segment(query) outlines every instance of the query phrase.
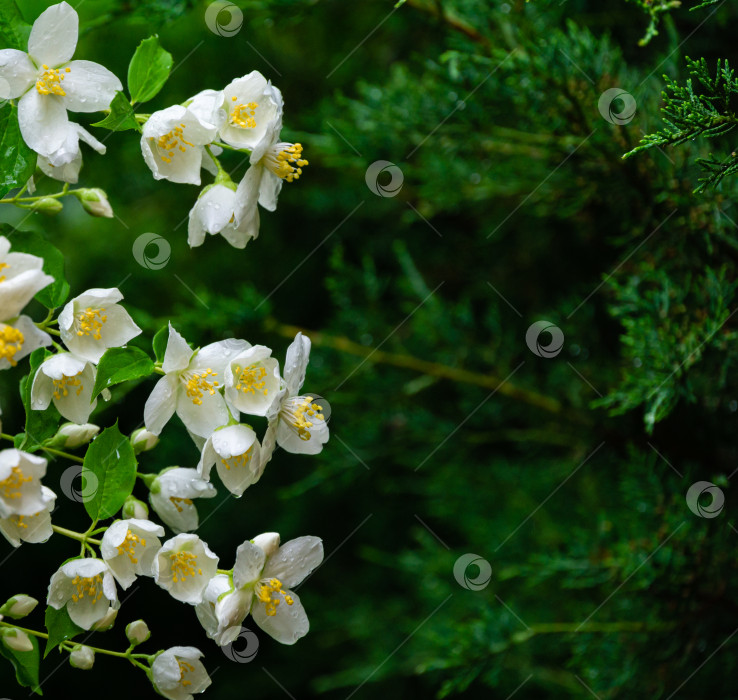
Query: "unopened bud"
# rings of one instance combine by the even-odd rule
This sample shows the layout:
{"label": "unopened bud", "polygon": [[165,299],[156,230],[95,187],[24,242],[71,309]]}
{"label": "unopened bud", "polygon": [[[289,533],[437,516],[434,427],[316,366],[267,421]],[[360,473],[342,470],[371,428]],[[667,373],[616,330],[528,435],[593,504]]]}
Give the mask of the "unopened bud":
{"label": "unopened bud", "polygon": [[92,668],[94,664],[95,656],[94,651],[88,646],[77,644],[70,653],[69,659],[71,666],[83,670],[88,670]]}
{"label": "unopened bud", "polygon": [[136,454],[153,449],[159,441],[159,437],[144,428],[140,428],[133,432],[130,437],[130,441]]}
{"label": "unopened bud", "polygon": [[127,625],[126,630],[126,635],[129,641],[133,645],[138,645],[148,640],[151,633],[146,623],[142,620],[137,620]]}
{"label": "unopened bud", "polygon": [[126,500],[123,506],[122,511],[123,518],[128,519],[136,519],[147,520],[149,516],[149,510],[147,504],[141,501],[133,496],[129,496]]}
{"label": "unopened bud", "polygon": [[59,429],[51,442],[51,446],[58,447],[68,448],[72,449],[88,443],[98,434],[100,430],[99,426],[93,424],[87,423],[80,425],[73,423],[64,423]]}
{"label": "unopened bud", "polygon": [[38,600],[30,596],[23,594],[19,594],[10,598],[0,609],[0,615],[8,616],[14,619],[20,619],[26,616],[32,612],[38,604]]}
{"label": "unopened bud", "polygon": [[28,652],[33,650],[33,645],[28,635],[23,631],[17,628],[6,628],[1,631],[2,637],[2,642],[6,647],[19,652]]}
{"label": "unopened bud", "polygon": [[113,218],[113,211],[106,194],[101,188],[82,188],[73,193],[79,200],[86,211],[93,216],[109,218]]}
{"label": "unopened bud", "polygon": [[56,215],[63,210],[63,203],[58,199],[50,197],[44,197],[30,203],[30,207],[32,210],[39,211],[47,215],[52,216]]}

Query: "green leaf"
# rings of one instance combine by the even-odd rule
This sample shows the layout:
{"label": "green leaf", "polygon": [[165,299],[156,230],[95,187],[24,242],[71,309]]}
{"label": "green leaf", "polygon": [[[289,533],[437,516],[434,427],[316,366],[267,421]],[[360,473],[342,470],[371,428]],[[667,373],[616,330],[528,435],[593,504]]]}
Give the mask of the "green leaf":
{"label": "green leaf", "polygon": [[0,197],[4,196],[12,189],[23,186],[33,174],[36,166],[37,156],[24,142],[21,135],[15,106],[8,102],[0,108]]}
{"label": "green leaf", "polygon": [[61,417],[58,411],[52,403],[45,411],[31,410],[31,390],[36,371],[46,357],[51,354],[44,348],[39,348],[30,355],[30,373],[21,379],[20,390],[22,401],[26,412],[25,435],[19,448],[29,451],[37,448],[44,442],[56,434]]}
{"label": "green leaf", "polygon": [[40,650],[37,638],[31,635],[28,635],[34,648],[30,651],[22,652],[9,648],[0,640],[0,654],[10,661],[15,669],[17,682],[22,686],[31,688],[33,692],[43,696],[39,683]]}
{"label": "green leaf", "polygon": [[135,347],[126,348],[111,348],[106,351],[99,362],[92,398],[93,399],[104,389],[122,382],[149,376],[154,370],[154,364],[150,357],[143,351]]}
{"label": "green leaf", "polygon": [[84,631],[84,630],[72,621],[65,606],[62,610],[57,610],[51,606],[48,606],[45,614],[45,623],[48,634],[49,635],[44,654],[45,659],[53,648],[55,648],[64,641],[70,639]]}
{"label": "green leaf", "polygon": [[163,362],[169,337],[169,326],[164,326],[153,336],[152,344],[156,359],[159,362]]}
{"label": "green leaf", "polygon": [[132,103],[145,102],[152,99],[161,89],[168,79],[173,63],[171,54],[162,48],[159,43],[158,36],[154,35],[142,41],[139,45],[129,65],[127,81]]}
{"label": "green leaf", "polygon": [[31,30],[31,26],[24,21],[14,0],[0,0],[0,49],[9,48],[26,51],[28,40]]}
{"label": "green leaf", "polygon": [[35,295],[36,299],[48,308],[52,309],[61,306],[68,296],[70,287],[65,278],[65,267],[63,254],[54,246],[38,233],[8,229],[10,227],[0,227],[0,233],[10,238],[12,252],[21,252],[31,254],[43,258],[43,271],[53,277],[55,281]]}
{"label": "green leaf", "polygon": [[117,92],[110,105],[110,113],[102,120],[92,125],[93,126],[105,128],[114,131],[123,131],[133,129],[141,131],[141,127],[135,118],[134,110],[123,92]]}
{"label": "green leaf", "polygon": [[126,499],[132,492],[135,484],[137,463],[133,449],[127,437],[121,434],[116,424],[106,429],[90,444],[85,455],[82,472],[82,477],[86,484],[96,484],[92,494],[84,499],[85,507],[92,520],[100,520],[112,517],[123,505]]}

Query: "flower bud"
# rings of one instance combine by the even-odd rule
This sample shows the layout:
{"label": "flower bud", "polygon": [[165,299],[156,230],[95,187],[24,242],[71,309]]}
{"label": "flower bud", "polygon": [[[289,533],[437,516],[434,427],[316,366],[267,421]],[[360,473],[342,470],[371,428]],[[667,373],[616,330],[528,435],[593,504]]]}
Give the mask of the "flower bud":
{"label": "flower bud", "polygon": [[109,218],[113,218],[113,211],[106,194],[101,188],[82,188],[73,193],[79,200],[85,210],[92,216]]}
{"label": "flower bud", "polygon": [[267,557],[273,555],[279,547],[280,543],[280,537],[278,533],[272,532],[267,533],[263,533],[255,537],[252,541],[252,543],[260,547],[265,553]]}
{"label": "flower bud", "polygon": [[14,619],[20,619],[26,616],[32,612],[38,604],[38,600],[30,596],[23,594],[19,594],[10,598],[0,609],[0,615],[6,615]]}
{"label": "flower bud", "polygon": [[77,644],[70,653],[69,659],[71,666],[83,670],[88,670],[92,668],[94,664],[95,656],[94,651],[88,646]]}
{"label": "flower bud", "polygon": [[1,631],[2,637],[2,642],[6,647],[19,652],[28,652],[33,650],[33,645],[28,635],[23,631],[17,628],[6,628]]}
{"label": "flower bud", "polygon": [[80,425],[70,422],[62,424],[51,442],[51,446],[67,448],[75,448],[88,443],[98,434],[100,430],[99,426],[93,424],[87,423]]}
{"label": "flower bud", "polygon": [[131,645],[138,645],[148,640],[151,633],[146,623],[142,620],[137,620],[127,625],[126,630],[126,635]]}
{"label": "flower bud", "polygon": [[119,610],[109,607],[108,612],[98,621],[92,625],[91,629],[97,631],[106,631],[112,628]]}
{"label": "flower bud", "polygon": [[130,437],[130,441],[136,454],[153,449],[159,441],[159,437],[144,428],[140,428],[133,432]]}
{"label": "flower bud", "polygon": [[129,496],[126,500],[123,506],[122,511],[123,518],[128,519],[134,518],[135,519],[147,520],[149,517],[149,510],[147,504],[141,501],[133,496]]}
{"label": "flower bud", "polygon": [[50,197],[44,197],[30,203],[30,207],[32,210],[39,211],[47,215],[52,216],[56,215],[63,210],[63,203],[58,199]]}

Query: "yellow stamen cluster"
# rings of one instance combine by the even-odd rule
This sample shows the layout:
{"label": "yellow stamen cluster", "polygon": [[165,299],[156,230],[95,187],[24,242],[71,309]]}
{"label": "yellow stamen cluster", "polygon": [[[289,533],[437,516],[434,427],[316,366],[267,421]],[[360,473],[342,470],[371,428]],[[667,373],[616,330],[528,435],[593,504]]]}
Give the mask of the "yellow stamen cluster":
{"label": "yellow stamen cluster", "polygon": [[[248,103],[235,105],[231,114],[231,125],[243,128],[256,128],[256,121],[254,115],[259,103],[250,102]],[[237,102],[237,97],[233,96],[232,101]]]}
{"label": "yellow stamen cluster", "polygon": [[267,616],[272,616],[276,615],[277,607],[281,602],[278,594],[282,594],[287,605],[292,605],[294,601],[292,597],[286,594],[279,579],[271,578],[260,582],[256,585],[254,590],[257,597],[261,602],[265,603]]}
{"label": "yellow stamen cluster", "polygon": [[24,475],[20,467],[16,466],[11,468],[11,474],[0,482],[0,492],[5,499],[17,499],[22,497],[21,491],[24,484],[32,481],[32,476],[28,476]]}
{"label": "yellow stamen cluster", "polygon": [[288,402],[286,407],[282,409],[282,414],[289,424],[296,429],[298,435],[302,440],[307,441],[311,438],[310,428],[314,427],[314,421],[325,421],[325,417],[322,412],[323,408],[318,404],[313,402],[313,397],[309,396],[305,396],[298,402],[296,401]]}
{"label": "yellow stamen cluster", "polygon": [[9,325],[4,325],[0,331],[0,359],[6,359],[13,367],[17,365],[17,361],[13,357],[20,351],[24,342],[24,334],[19,330]]}
{"label": "yellow stamen cluster", "polygon": [[253,445],[248,450],[240,455],[234,456],[228,459],[221,458],[221,462],[227,470],[230,470],[232,466],[235,468],[243,468],[248,466],[251,460],[253,453]]}
{"label": "yellow stamen cluster", "polygon": [[188,498],[182,498],[173,496],[169,498],[170,501],[175,507],[179,513],[183,512],[184,508],[178,504],[183,503],[187,505],[193,505],[193,501]]}
{"label": "yellow stamen cluster", "polygon": [[268,151],[265,157],[265,161],[270,170],[279,177],[289,182],[299,179],[303,167],[309,164],[308,160],[302,158],[303,146],[297,142],[296,144],[280,144]]}
{"label": "yellow stamen cluster", "polygon": [[157,145],[161,150],[165,151],[167,155],[161,155],[161,159],[170,164],[177,148],[180,152],[186,152],[186,146],[194,147],[194,144],[186,140],[183,135],[186,125],[182,123],[156,140]]}
{"label": "yellow stamen cluster", "polygon": [[197,560],[197,556],[191,552],[181,551],[169,554],[173,577],[173,582],[183,581],[189,575],[194,577],[196,573],[202,576],[202,568],[196,568]]}
{"label": "yellow stamen cluster", "polygon": [[137,536],[137,535],[128,530],[123,543],[117,547],[118,553],[120,555],[126,554],[133,564],[138,563],[135,550],[137,545],[144,547],[146,546],[146,540]]}
{"label": "yellow stamen cluster", "polygon": [[77,318],[78,322],[77,336],[87,336],[92,335],[94,339],[101,340],[101,330],[104,323],[106,323],[108,317],[103,314],[105,308],[95,309],[88,307],[85,311],[78,314]]}
{"label": "yellow stamen cluster", "polygon": [[76,586],[76,594],[72,594],[72,599],[75,603],[84,598],[85,594],[92,599],[93,604],[98,602],[103,597],[102,584],[103,580],[102,575],[99,574],[94,577],[75,577],[71,583]]}
{"label": "yellow stamen cluster", "polygon": [[180,670],[180,683],[184,688],[192,684],[192,681],[186,680],[185,675],[189,673],[193,673],[195,671],[195,667],[191,664],[187,662],[178,659],[178,662]]}
{"label": "yellow stamen cluster", "polygon": [[66,397],[69,393],[68,387],[77,387],[76,395],[79,396],[84,388],[82,382],[78,377],[82,372],[80,371],[77,375],[71,376],[63,375],[61,379],[53,379],[53,397],[58,400],[62,398],[62,396]]}
{"label": "yellow stamen cluster", "polygon": [[[0,262],[0,272],[4,269],[8,268],[11,266],[9,264],[4,262]],[[7,280],[5,275],[0,275],[0,282]]]}
{"label": "yellow stamen cluster", "polygon": [[[19,528],[28,529],[28,524],[24,520],[25,516],[21,515],[11,515],[11,521]],[[35,517],[34,515],[29,517]]]}
{"label": "yellow stamen cluster", "polygon": [[68,73],[72,70],[69,67],[65,68],[63,73],[58,69],[53,69],[44,63],[42,67],[44,71],[36,83],[36,89],[40,94],[45,95],[52,94],[65,97],[66,93],[61,84],[65,77],[64,73]]}
{"label": "yellow stamen cluster", "polygon": [[212,369],[208,368],[202,372],[191,374],[184,378],[186,393],[195,405],[201,405],[204,391],[212,395],[216,394],[216,389],[219,385],[218,381],[210,382],[207,377],[214,377],[218,375]]}
{"label": "yellow stamen cluster", "polygon": [[269,390],[265,388],[265,381],[261,381],[267,376],[267,372],[264,367],[256,365],[251,365],[242,369],[240,366],[236,365],[234,369],[238,380],[235,388],[246,393],[250,393],[255,394],[257,389],[267,396]]}

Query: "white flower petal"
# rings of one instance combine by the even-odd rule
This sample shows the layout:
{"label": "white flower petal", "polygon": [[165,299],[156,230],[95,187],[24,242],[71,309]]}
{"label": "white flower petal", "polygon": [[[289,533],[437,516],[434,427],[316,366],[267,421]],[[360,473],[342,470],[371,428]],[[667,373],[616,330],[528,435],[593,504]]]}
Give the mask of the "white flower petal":
{"label": "white flower petal", "polygon": [[298,585],[315,569],[322,563],[324,555],[322,539],[311,536],[303,536],[289,541],[282,545],[276,553],[268,561],[264,569],[263,578],[273,577],[279,579],[285,588],[292,588]]}
{"label": "white flower petal", "polygon": [[193,353],[183,336],[176,331],[170,322],[168,340],[164,358],[162,368],[165,373],[183,370],[187,368]]}
{"label": "white flower petal", "polygon": [[18,117],[21,134],[27,145],[33,150],[42,155],[49,156],[62,146],[67,136],[68,120],[66,109],[61,97],[52,94],[43,96],[34,89],[25,93],[20,99],[18,105]]}
{"label": "white flower petal", "polygon": [[284,378],[290,396],[297,395],[304,384],[311,346],[311,340],[299,332],[288,348],[284,368]]}
{"label": "white flower petal", "polygon": [[54,69],[70,60],[74,53],[77,44],[79,19],[76,11],[65,1],[47,8],[34,22],[29,39],[28,45],[29,53],[40,68],[43,63]]}
{"label": "white flower petal", "polygon": [[278,197],[283,185],[284,180],[270,171],[265,169],[266,172],[260,183],[258,202],[261,206],[269,211],[275,211],[277,207]]}
{"label": "white flower petal", "polygon": [[2,49],[0,53],[0,99],[14,99],[19,97],[35,84],[37,72],[27,53],[14,49]]}
{"label": "white flower petal", "polygon": [[146,402],[144,409],[144,420],[146,429],[155,435],[159,435],[176,410],[176,397],[179,381],[176,375],[169,374],[162,377],[156,384]]}
{"label": "white flower petal", "polygon": [[67,109],[76,112],[92,112],[109,108],[111,102],[116,93],[122,89],[122,85],[119,79],[111,72],[101,65],[94,62],[83,60],[77,60],[68,64],[69,72],[65,72],[62,87],[67,94],[62,98]]}
{"label": "white flower petal", "polygon": [[261,572],[265,566],[266,556],[262,548],[247,540],[237,548],[235,564],[233,570],[233,582],[236,587],[240,588],[261,578]]}
{"label": "white flower petal", "polygon": [[285,590],[286,594],[291,597],[293,601],[292,605],[287,605],[283,595],[279,596],[280,602],[276,609],[276,614],[271,616],[266,614],[266,607],[255,598],[252,606],[252,615],[254,620],[260,627],[277,641],[283,644],[291,645],[307,634],[309,630],[309,623],[306,613],[298,596],[292,590]]}

